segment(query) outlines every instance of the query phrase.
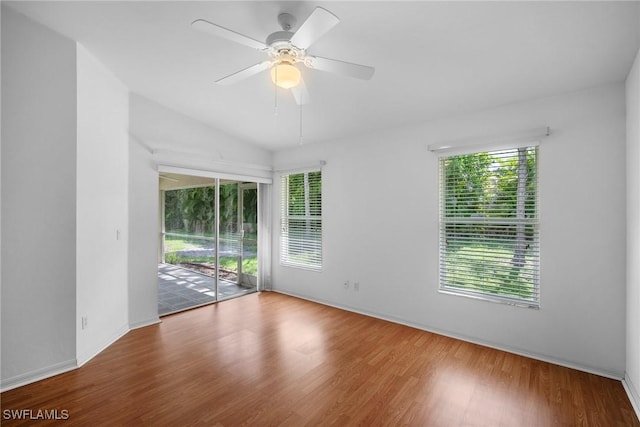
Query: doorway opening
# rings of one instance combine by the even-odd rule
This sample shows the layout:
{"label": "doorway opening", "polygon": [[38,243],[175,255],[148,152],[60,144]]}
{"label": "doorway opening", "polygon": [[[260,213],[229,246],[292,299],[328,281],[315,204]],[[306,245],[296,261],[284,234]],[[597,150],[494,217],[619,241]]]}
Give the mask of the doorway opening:
{"label": "doorway opening", "polygon": [[239,180],[224,179],[168,173],[160,173],[160,205],[159,209],[161,229],[158,272],[158,314],[162,316],[254,292],[258,290],[258,183]]}

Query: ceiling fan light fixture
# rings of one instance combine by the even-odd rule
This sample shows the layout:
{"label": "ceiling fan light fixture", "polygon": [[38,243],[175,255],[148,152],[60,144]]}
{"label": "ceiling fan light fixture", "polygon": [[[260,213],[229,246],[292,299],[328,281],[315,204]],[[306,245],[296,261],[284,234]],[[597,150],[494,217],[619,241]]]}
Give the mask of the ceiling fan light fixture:
{"label": "ceiling fan light fixture", "polygon": [[301,80],[301,74],[297,67],[287,62],[282,62],[272,67],[271,72],[271,78],[274,84],[280,87],[285,89],[289,89],[299,85]]}

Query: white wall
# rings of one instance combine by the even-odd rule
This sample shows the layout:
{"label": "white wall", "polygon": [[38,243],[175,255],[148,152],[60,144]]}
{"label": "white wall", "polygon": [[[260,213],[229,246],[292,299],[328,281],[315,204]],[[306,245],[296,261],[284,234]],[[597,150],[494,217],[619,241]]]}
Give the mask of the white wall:
{"label": "white wall", "polygon": [[[159,182],[156,166],[150,153],[132,139],[129,143],[129,267],[128,275],[129,289],[129,323],[131,328],[136,328],[158,322],[158,270],[157,245],[160,231],[158,221],[158,204]],[[130,120],[132,127],[136,120],[132,113]]]}
{"label": "white wall", "polygon": [[2,257],[2,363],[1,376],[3,389],[75,366],[76,200],[76,44],[2,5],[2,12]]}
{"label": "white wall", "polygon": [[[248,143],[238,140],[138,95],[132,94],[130,100],[129,195],[129,225],[130,229],[129,244],[129,319],[131,327],[143,326],[157,321],[157,260],[159,231],[158,216],[158,164],[196,169],[215,172],[243,174],[260,177],[270,177],[271,153]],[[157,150],[154,155],[145,147]]]}
{"label": "white wall", "polygon": [[[77,195],[76,208],[77,215],[76,240],[76,310],[77,362],[81,365],[114,341],[128,330],[127,244],[128,228],[128,89],[107,69],[82,46],[78,44],[77,59]],[[86,327],[82,327],[82,316],[87,319]]]}
{"label": "white wall", "polygon": [[[426,124],[280,152],[273,155],[276,169],[306,162],[328,161],[323,171],[324,267],[320,273],[282,267],[274,256],[273,286],[276,290],[351,309],[548,360],[619,378],[623,375],[625,363],[625,147],[624,87],[618,84],[485,111]],[[511,133],[549,125],[554,134],[543,141],[540,151],[541,271],[541,310],[533,310],[438,293],[438,181],[437,156],[427,151],[427,144],[451,140]],[[274,190],[274,230],[280,229],[277,181]],[[343,290],[345,280],[360,282],[360,291]],[[273,242],[274,255],[279,253],[277,232]]]}
{"label": "white wall", "polygon": [[640,207],[640,64],[640,50],[634,64],[628,76],[626,83],[627,143],[627,276],[626,370],[625,385],[639,417],[640,417],[640,261]]}
{"label": "white wall", "polygon": [[132,139],[154,149],[156,153],[154,158],[157,163],[175,166],[191,167],[206,170],[271,177],[265,170],[271,166],[272,157],[270,152],[254,145],[237,139],[207,125],[162,106],[142,96],[131,95],[131,109],[132,123],[130,131]]}
{"label": "white wall", "polygon": [[[2,162],[2,137],[0,134],[0,242],[2,241],[2,200],[1,196],[2,180],[2,170],[1,166]],[[0,244],[0,319],[2,319],[2,279],[2,254],[1,249],[2,245]],[[0,367],[2,366],[2,341],[0,338]],[[1,121],[2,113],[1,102],[0,104],[0,129],[1,127]],[[0,7],[0,25],[1,27],[2,11],[2,7]],[[0,71],[1,69],[1,56],[0,54]],[[0,383],[2,376],[0,372]],[[1,330],[0,332],[0,336],[1,338]],[[1,87],[0,92],[1,94]],[[1,390],[1,383],[0,388]]]}

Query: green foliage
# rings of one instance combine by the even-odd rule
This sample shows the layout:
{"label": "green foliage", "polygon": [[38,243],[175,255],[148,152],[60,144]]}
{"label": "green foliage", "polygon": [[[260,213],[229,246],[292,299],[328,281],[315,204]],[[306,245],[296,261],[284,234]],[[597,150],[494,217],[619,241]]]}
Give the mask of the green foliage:
{"label": "green foliage", "polygon": [[178,254],[175,252],[166,252],[165,255],[165,262],[169,264],[177,264],[180,262]]}
{"label": "green foliage", "polygon": [[[315,172],[301,173],[288,175],[288,212],[289,216],[320,216],[322,203],[321,172],[317,171]],[[309,197],[308,204],[305,198],[305,176],[306,176],[309,189]],[[307,207],[309,210],[307,213]]]}
{"label": "green foliage", "polygon": [[[167,231],[191,233],[202,235],[215,232],[215,186],[202,187],[165,191],[165,227]],[[220,185],[220,231],[239,231],[237,214],[238,210],[238,183]],[[244,223],[257,224],[257,191],[244,191]]]}
{"label": "green foliage", "polygon": [[220,208],[219,212],[220,216],[220,231],[238,232],[237,222],[238,202],[238,195],[237,197],[238,188],[237,184],[220,185]]}
{"label": "green foliage", "polygon": [[[191,263],[202,263],[211,264],[215,263],[215,257],[202,255],[190,255],[188,251],[200,251],[213,248],[213,241],[194,236],[192,237],[179,236],[165,235],[164,248],[165,246],[165,262],[170,264]],[[243,245],[245,253],[257,254],[257,233],[245,233],[243,241]],[[243,272],[247,274],[257,275],[257,255],[243,257]],[[232,271],[237,271],[238,256],[220,256],[220,268]],[[238,239],[238,233],[221,233],[220,238],[221,242],[226,242],[232,244]]]}
{"label": "green foliage", "polygon": [[182,211],[182,200],[187,194],[182,190],[165,191],[165,226],[167,230],[178,230],[184,228],[184,219]]}
{"label": "green foliage", "polygon": [[445,161],[444,180],[446,192],[445,199],[445,212],[447,217],[467,217],[477,214],[483,213],[486,199],[486,191],[490,174],[489,166],[493,163],[492,158],[486,153],[473,154],[457,156],[450,158]]}
{"label": "green foliage", "polygon": [[[494,173],[497,179],[495,192],[492,200],[494,212],[499,212],[502,217],[507,217],[516,218],[518,178],[518,170],[519,166],[517,158],[512,158],[508,159],[498,159],[499,167]],[[525,215],[533,218],[536,214],[536,193],[535,188],[537,180],[537,169],[535,161],[535,154],[533,150],[529,150],[526,154],[526,186]]]}
{"label": "green foliage", "polygon": [[[443,173],[445,197],[444,214],[448,217],[466,218],[475,217],[516,218],[517,208],[518,169],[519,165],[517,156],[506,157],[489,153],[478,153],[474,154],[453,156],[445,160]],[[534,217],[536,213],[535,187],[537,182],[536,149],[531,147],[526,153],[527,166],[526,171],[526,192],[525,211],[527,217]]]}
{"label": "green foliage", "polygon": [[167,253],[174,252],[184,250],[186,247],[186,243],[183,238],[179,238],[172,236],[165,236],[164,241],[165,258]]}
{"label": "green foliage", "polygon": [[258,201],[258,193],[257,188],[253,190],[245,190],[243,194],[243,219],[244,223],[255,225],[257,230],[257,223]]}
{"label": "green foliage", "polygon": [[311,266],[320,266],[322,257],[322,222],[321,218],[322,212],[322,194],[321,171],[286,175],[284,179],[286,194],[286,205],[287,209],[285,218],[286,238],[284,243],[286,247],[284,256],[285,262],[290,263]]}
{"label": "green foliage", "polygon": [[[202,256],[187,256],[183,255],[179,252],[169,252],[165,253],[165,263],[176,265],[182,263],[201,264],[215,264],[215,258]],[[251,275],[257,275],[257,257],[255,256],[248,258],[243,258],[243,263],[242,265],[243,273]],[[238,257],[220,257],[220,261],[219,268],[224,270],[236,272],[238,264]]]}
{"label": "green foliage", "polygon": [[[165,252],[165,261],[172,264],[187,263],[215,263],[215,257],[189,255],[189,251],[195,251],[213,248],[213,241],[202,237],[215,237],[215,208],[216,198],[214,186],[203,187],[165,191],[165,228],[168,233],[182,234],[178,236],[166,234],[164,242]],[[239,233],[242,226],[238,224],[238,183],[220,185],[219,213],[220,217],[220,244],[238,245]],[[245,233],[243,242],[246,253],[257,253],[257,190],[247,190],[243,192],[244,223],[252,224],[251,232]],[[257,256],[243,258],[243,271],[248,274],[257,275]],[[238,256],[220,257],[220,268],[233,271],[237,270]]]}
{"label": "green foliage", "polygon": [[183,216],[188,222],[185,226],[189,231],[201,234],[207,231],[213,231],[214,215],[215,187],[200,187],[186,190],[176,190],[179,191],[185,191],[185,196],[181,207]]}
{"label": "green foliage", "polygon": [[257,257],[254,257],[250,258],[243,258],[243,262],[242,269],[245,274],[247,274],[255,276],[257,275],[258,268]]}
{"label": "green foliage", "polygon": [[531,272],[532,257],[526,257],[524,267],[514,265],[509,262],[514,250],[512,246],[506,245],[500,246],[477,243],[472,244],[466,243],[466,245],[448,245],[444,256],[444,267],[447,278],[447,286],[472,291],[528,300],[532,299],[535,294],[535,282]]}
{"label": "green foliage", "polygon": [[486,153],[479,153],[449,157],[443,160],[442,167],[444,238],[443,267],[446,277],[446,287],[527,300],[537,299],[537,262],[530,249],[535,230],[533,224],[528,223],[527,219],[537,217],[537,181],[536,148],[529,148]]}

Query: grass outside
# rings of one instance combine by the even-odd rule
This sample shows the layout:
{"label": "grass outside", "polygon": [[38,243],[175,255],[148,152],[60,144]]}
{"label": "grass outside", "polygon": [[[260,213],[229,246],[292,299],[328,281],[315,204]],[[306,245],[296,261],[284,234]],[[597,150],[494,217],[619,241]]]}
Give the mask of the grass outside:
{"label": "grass outside", "polygon": [[459,246],[450,245],[445,252],[444,265],[444,274],[449,288],[452,288],[493,295],[530,301],[535,301],[537,297],[535,281],[534,261],[532,255],[526,254],[524,264],[521,268],[510,263],[514,253],[512,248],[504,247],[492,247],[476,244],[475,245]]}
{"label": "grass outside", "polygon": [[[205,233],[201,235],[191,235],[187,237],[188,233],[179,230],[177,231],[166,232],[169,233],[182,234],[182,236],[165,235],[165,251],[169,252],[173,252],[192,249],[201,249],[205,247],[213,248],[214,243],[213,238],[216,236],[211,233]],[[244,238],[244,245],[247,249],[255,252],[257,249],[257,233],[245,233]],[[237,241],[237,233],[220,233],[220,241],[223,242],[227,241],[228,242]]]}
{"label": "grass outside", "polygon": [[[214,236],[205,234],[204,236],[165,236],[165,262],[172,264],[188,263],[201,264],[213,264],[215,261],[215,257],[189,254],[188,251],[194,251],[209,250],[213,251],[214,247],[214,241],[210,239]],[[257,275],[257,255],[243,258],[243,263],[242,265],[243,273],[251,275]],[[238,256],[221,256],[219,260],[219,268],[232,271],[237,271]],[[245,233],[244,248],[249,252],[257,254],[257,245],[256,234]],[[238,244],[237,236],[232,233],[221,233],[220,238],[221,244],[227,244],[233,246]]]}
{"label": "grass outside", "polygon": [[288,264],[298,265],[303,266],[313,266],[317,264],[319,259],[321,261],[322,255],[320,250],[309,250],[294,254],[290,252],[288,255]]}

